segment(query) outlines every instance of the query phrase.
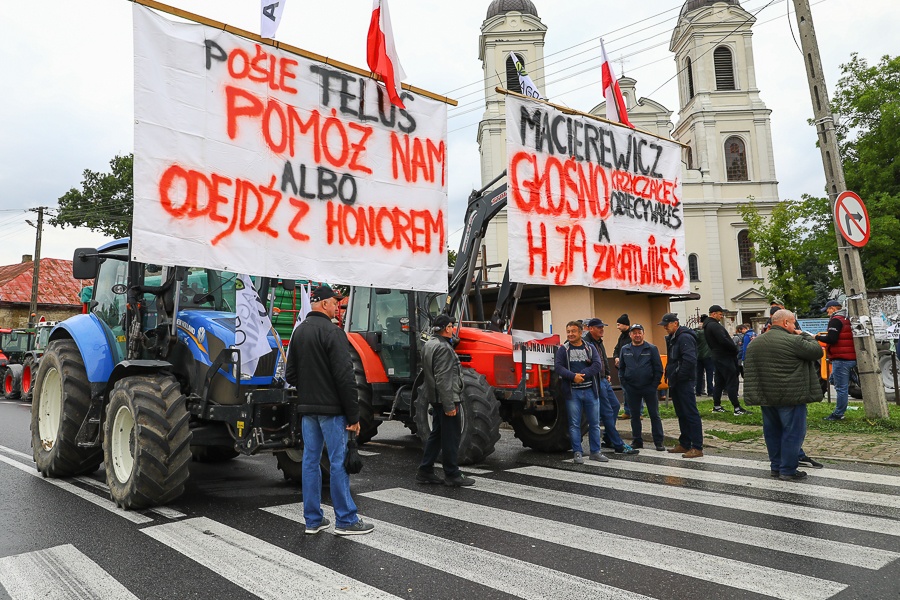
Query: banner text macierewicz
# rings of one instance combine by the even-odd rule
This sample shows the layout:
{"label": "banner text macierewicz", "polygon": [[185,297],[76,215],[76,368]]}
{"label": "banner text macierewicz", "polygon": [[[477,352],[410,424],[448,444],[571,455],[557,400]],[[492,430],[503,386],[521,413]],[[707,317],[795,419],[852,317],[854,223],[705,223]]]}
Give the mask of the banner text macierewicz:
{"label": "banner text macierewicz", "polygon": [[135,208],[132,252],[136,260],[165,264],[186,264],[253,274],[391,288],[446,291],[447,117],[446,104],[404,91],[405,110],[394,107],[381,86],[373,80],[199,24],[177,24],[140,5],[134,5],[135,68]]}
{"label": "banner text macierewicz", "polygon": [[627,128],[580,116],[567,115],[544,103],[507,96],[506,111],[509,198],[508,203],[510,274],[513,281],[552,285],[574,285],[647,292],[688,293],[681,180],[681,152],[678,144]]}

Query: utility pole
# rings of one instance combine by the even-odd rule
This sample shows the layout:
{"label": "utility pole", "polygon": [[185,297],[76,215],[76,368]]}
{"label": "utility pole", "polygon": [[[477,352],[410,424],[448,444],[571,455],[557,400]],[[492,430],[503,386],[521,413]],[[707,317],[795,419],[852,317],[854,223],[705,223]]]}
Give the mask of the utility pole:
{"label": "utility pole", "polygon": [[42,234],[43,216],[45,207],[41,206],[31,210],[38,213],[36,228],[36,235],[35,248],[33,260],[33,275],[31,296],[28,323],[28,328],[34,328],[36,325],[39,282],[40,258]]}
{"label": "utility pole", "polygon": [[[825,171],[828,192],[833,215],[837,196],[847,190],[835,132],[835,128],[810,7],[808,0],[793,0],[813,108],[819,144]],[[888,418],[888,409],[878,363],[877,348],[873,336],[853,337],[866,417],[871,418]],[[851,314],[870,319],[866,296],[866,287],[858,250],[844,240],[836,225],[835,230],[841,271],[845,292],[848,298],[848,309]]]}

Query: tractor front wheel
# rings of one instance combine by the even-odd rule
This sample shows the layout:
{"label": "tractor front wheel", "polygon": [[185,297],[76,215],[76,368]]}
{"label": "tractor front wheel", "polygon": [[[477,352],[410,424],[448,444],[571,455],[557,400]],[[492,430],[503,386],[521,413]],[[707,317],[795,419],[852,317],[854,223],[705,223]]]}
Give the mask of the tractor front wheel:
{"label": "tractor front wheel", "polygon": [[21,376],[20,385],[22,399],[28,401],[32,401],[34,377],[37,370],[37,364],[34,356],[30,356],[25,359]]}
{"label": "tractor front wheel", "polygon": [[19,399],[21,396],[21,385],[23,370],[23,365],[15,364],[7,365],[3,382],[3,390],[5,398],[10,399]]}
{"label": "tractor front wheel", "polygon": [[351,355],[354,372],[356,387],[358,395],[358,403],[360,415],[359,419],[360,429],[357,439],[358,444],[364,444],[373,438],[377,433],[378,428],[381,422],[375,419],[375,410],[373,404],[373,393],[372,386],[368,383],[362,361],[358,354],[354,350]]}
{"label": "tractor front wheel", "polygon": [[[555,377],[551,383],[552,405],[551,409],[518,414],[511,419],[510,423],[513,428],[515,436],[522,442],[523,446],[540,452],[551,453],[567,451],[571,448],[568,421],[568,413],[565,401],[560,393],[557,381]],[[582,418],[582,436],[587,432],[586,418]]]}

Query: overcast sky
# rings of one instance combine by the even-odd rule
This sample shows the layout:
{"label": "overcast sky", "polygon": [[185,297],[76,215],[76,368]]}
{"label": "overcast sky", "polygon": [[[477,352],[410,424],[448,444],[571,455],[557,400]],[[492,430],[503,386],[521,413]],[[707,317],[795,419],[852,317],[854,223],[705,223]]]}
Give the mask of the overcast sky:
{"label": "overcast sky", "polygon": [[[0,58],[6,83],[0,98],[0,265],[14,263],[34,250],[34,230],[24,220],[36,217],[25,209],[57,205],[57,199],[72,187],[80,187],[83,170],[108,171],[110,158],[133,151],[132,3],[126,0],[42,0],[38,2],[1,1],[0,6]],[[600,101],[599,36],[605,36],[607,52],[620,75],[623,59],[625,74],[637,79],[637,95],[654,99],[670,109],[677,122],[678,101],[674,59],[667,47],[682,1],[617,2],[592,0],[534,0],[543,23],[548,26],[545,48],[546,82],[536,82],[553,101],[587,112]],[[450,233],[459,229],[468,192],[481,184],[476,132],[485,105],[477,40],[490,0],[390,0],[396,43],[409,83],[459,100],[460,106],[449,111],[449,159]],[[806,124],[812,113],[801,55],[792,38],[791,27],[796,28],[790,0],[742,0],[743,8],[758,15],[753,37],[758,88],[772,115],[776,171],[781,198],[797,198],[803,193],[821,194],[825,183],[813,129]],[[841,67],[854,51],[874,63],[883,55],[900,53],[895,29],[900,20],[900,1],[887,0],[811,0],[829,91],[834,91]],[[288,0],[277,39],[361,67],[365,67],[365,42],[372,0]],[[259,31],[258,0],[170,0],[170,4],[247,30]],[[105,238],[95,232],[47,227],[44,231],[42,255],[70,259],[75,247],[101,244]]]}

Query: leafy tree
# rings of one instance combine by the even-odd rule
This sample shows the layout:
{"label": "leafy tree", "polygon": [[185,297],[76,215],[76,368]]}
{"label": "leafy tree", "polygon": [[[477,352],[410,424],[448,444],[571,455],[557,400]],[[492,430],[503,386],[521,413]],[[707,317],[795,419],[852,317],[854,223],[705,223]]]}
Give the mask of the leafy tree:
{"label": "leafy tree", "polygon": [[86,227],[113,237],[124,237],[130,235],[133,210],[133,154],[123,156],[116,156],[110,161],[111,173],[99,173],[87,169],[83,172],[82,189],[72,188],[58,200],[58,213],[47,220],[52,226]]}
{"label": "leafy tree", "polygon": [[457,251],[448,248],[447,252],[448,266],[450,267],[454,267],[456,263],[457,257]]}
{"label": "leafy tree", "polygon": [[800,201],[788,200],[777,203],[769,217],[764,217],[752,201],[741,207],[742,218],[748,225],[748,233],[755,246],[754,258],[757,263],[768,268],[767,283],[761,285],[761,290],[769,296],[781,299],[788,308],[795,310],[802,316],[810,314],[818,315],[824,302],[822,296],[836,284],[836,254],[834,228],[828,199],[804,195]]}
{"label": "leafy tree", "polygon": [[870,289],[900,284],[900,203],[900,106],[900,57],[885,56],[875,65],[871,66],[854,52],[850,61],[842,66],[843,75],[838,84],[832,103],[832,110],[840,116],[836,129],[848,189],[858,192],[866,203],[871,225],[871,240],[860,252],[866,283]]}

